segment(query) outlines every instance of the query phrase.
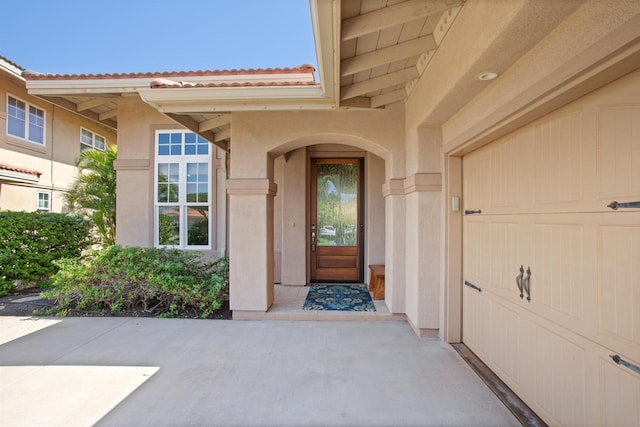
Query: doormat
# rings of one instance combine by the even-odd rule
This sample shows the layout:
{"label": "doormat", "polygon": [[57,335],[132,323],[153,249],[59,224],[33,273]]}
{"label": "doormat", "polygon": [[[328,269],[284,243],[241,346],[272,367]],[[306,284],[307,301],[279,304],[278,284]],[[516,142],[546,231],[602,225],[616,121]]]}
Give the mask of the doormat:
{"label": "doormat", "polygon": [[356,311],[377,311],[369,293],[367,285],[363,284],[357,285],[311,285],[307,296],[303,306],[303,310]]}

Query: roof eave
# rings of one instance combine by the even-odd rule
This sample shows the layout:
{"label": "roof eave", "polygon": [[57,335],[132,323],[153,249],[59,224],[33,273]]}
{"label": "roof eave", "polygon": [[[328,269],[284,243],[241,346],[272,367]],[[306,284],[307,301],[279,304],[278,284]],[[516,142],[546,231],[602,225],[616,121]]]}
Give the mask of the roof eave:
{"label": "roof eave", "polygon": [[304,108],[317,109],[327,109],[334,108],[332,101],[325,96],[323,89],[319,84],[312,86],[269,86],[263,87],[181,88],[153,89],[149,88],[141,89],[138,92],[143,100],[161,112],[166,113],[204,113],[249,110],[298,109]]}
{"label": "roof eave", "polygon": [[329,102],[333,104],[333,108],[337,108],[339,103],[340,79],[340,30],[341,26],[340,15],[340,2],[336,0],[309,0],[312,25],[315,44],[319,78],[323,93],[322,97],[325,102]]}

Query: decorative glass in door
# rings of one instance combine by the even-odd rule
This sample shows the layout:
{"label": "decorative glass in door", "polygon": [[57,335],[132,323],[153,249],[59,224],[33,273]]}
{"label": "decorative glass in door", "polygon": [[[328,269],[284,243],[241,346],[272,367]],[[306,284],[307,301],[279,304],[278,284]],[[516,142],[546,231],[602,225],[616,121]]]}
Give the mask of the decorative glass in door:
{"label": "decorative glass in door", "polygon": [[358,212],[358,163],[327,163],[317,165],[317,242],[318,246],[357,246]]}

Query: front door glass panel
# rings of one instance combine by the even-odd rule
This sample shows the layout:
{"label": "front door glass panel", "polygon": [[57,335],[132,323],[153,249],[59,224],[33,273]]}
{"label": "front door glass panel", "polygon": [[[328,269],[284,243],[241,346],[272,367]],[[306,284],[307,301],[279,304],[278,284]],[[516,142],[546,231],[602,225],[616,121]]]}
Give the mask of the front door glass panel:
{"label": "front door glass panel", "polygon": [[356,163],[325,163],[317,165],[317,226],[318,234],[317,245],[322,246],[357,246],[358,212],[358,168]]}

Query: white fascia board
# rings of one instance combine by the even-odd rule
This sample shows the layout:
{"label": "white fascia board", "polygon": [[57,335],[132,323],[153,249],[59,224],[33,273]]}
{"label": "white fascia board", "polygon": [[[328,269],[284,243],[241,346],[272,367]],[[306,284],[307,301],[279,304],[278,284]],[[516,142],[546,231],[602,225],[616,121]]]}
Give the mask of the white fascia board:
{"label": "white fascia board", "polygon": [[321,87],[317,86],[298,86],[284,87],[242,87],[220,88],[179,88],[157,89],[142,89],[138,91],[143,100],[163,113],[203,113],[257,109],[282,109],[303,108],[318,109],[333,108],[331,99],[326,98]]}
{"label": "white fascia board", "polygon": [[340,79],[340,72],[339,68],[340,64],[340,2],[335,0],[309,0],[313,33],[314,37],[320,82],[324,92],[324,98],[332,100],[337,108],[339,103]]}
{"label": "white fascia board", "polygon": [[1,59],[0,60],[0,70],[4,71],[19,79],[23,81],[25,81],[25,80],[22,76],[22,70],[19,68]]}
{"label": "white fascia board", "polygon": [[112,93],[134,93],[143,88],[149,88],[154,78],[134,78],[124,79],[109,79],[55,80],[26,80],[26,87],[31,95],[58,95],[89,94]]}
{"label": "white fascia board", "polygon": [[0,170],[0,181],[6,180],[7,181],[27,183],[39,183],[39,177],[34,175],[17,172],[14,171]]}
{"label": "white fascia board", "polygon": [[[158,78],[116,78],[94,79],[75,79],[27,80],[26,86],[30,94],[37,95],[62,95],[85,94],[116,93],[132,93],[151,88],[151,83]],[[217,84],[232,83],[253,83],[257,82],[274,83],[294,81],[312,81],[313,77],[308,73],[276,73],[272,74],[251,74],[207,76],[164,77],[165,79],[180,82],[188,82],[196,84],[213,83]]]}

